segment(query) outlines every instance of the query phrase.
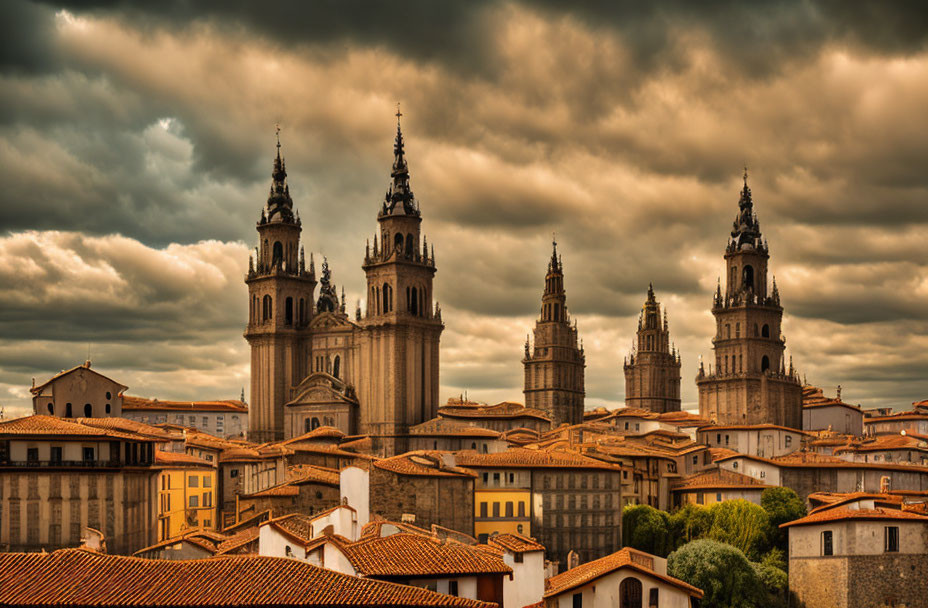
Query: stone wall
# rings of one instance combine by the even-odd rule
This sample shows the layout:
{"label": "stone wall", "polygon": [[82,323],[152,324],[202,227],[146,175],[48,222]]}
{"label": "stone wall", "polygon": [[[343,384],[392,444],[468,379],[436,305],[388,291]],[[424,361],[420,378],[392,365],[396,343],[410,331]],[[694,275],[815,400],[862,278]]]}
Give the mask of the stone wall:
{"label": "stone wall", "polygon": [[401,521],[403,514],[415,515],[414,525],[427,529],[434,523],[469,535],[474,535],[474,478],[409,476],[396,474],[372,466],[370,477],[370,502],[371,514],[393,521]]}
{"label": "stone wall", "polygon": [[875,608],[885,606],[896,608],[912,608],[925,606],[928,595],[928,557],[923,554],[884,554],[868,556],[797,558],[790,559],[789,584],[790,588],[808,608]]}

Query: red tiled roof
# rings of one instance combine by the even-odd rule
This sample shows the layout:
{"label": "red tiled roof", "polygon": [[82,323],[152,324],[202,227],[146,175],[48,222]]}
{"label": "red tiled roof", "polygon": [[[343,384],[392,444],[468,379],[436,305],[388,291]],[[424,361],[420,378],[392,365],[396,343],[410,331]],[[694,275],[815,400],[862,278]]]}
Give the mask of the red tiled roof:
{"label": "red tiled roof", "polygon": [[464,423],[456,420],[440,418],[435,418],[410,428],[410,435],[441,436],[472,437],[479,437],[495,439],[501,436],[500,432]]}
{"label": "red tiled roof", "polygon": [[719,462],[740,458],[769,464],[780,467],[793,468],[836,468],[859,469],[890,470],[922,473],[928,474],[928,467],[914,464],[857,462],[846,461],[836,457],[812,452],[797,452],[792,454],[771,459],[739,453],[715,459]]}
{"label": "red tiled roof", "polygon": [[339,440],[345,437],[345,433],[334,427],[328,426],[321,426],[302,435],[280,442],[283,446],[304,441],[311,441],[321,439],[332,439]]}
{"label": "red tiled roof", "polygon": [[851,509],[847,507],[841,506],[816,511],[800,519],[779,525],[783,528],[799,525],[806,525],[849,520],[909,520],[928,524],[928,516],[920,515],[914,512],[891,508],[877,507],[873,509]]}
{"label": "red tiled roof", "polygon": [[583,564],[550,578],[545,581],[545,598],[556,596],[586,584],[622,568],[629,568],[661,580],[682,590],[691,596],[702,599],[703,592],[699,589],[680,580],[664,575],[659,574],[646,564],[653,563],[653,556],[626,547],[617,552],[599,559]]}
{"label": "red tiled roof", "polygon": [[361,533],[360,538],[378,538],[382,536],[382,529],[384,525],[390,525],[395,527],[400,531],[408,533],[417,534],[428,537],[432,536],[430,531],[408,523],[383,520],[374,520],[363,526]]}
{"label": "red tiled roof", "polygon": [[217,546],[216,555],[230,554],[258,540],[260,530],[258,526],[253,526],[242,530],[228,537]]}
{"label": "red tiled roof", "polygon": [[749,476],[723,469],[719,469],[689,476],[674,484],[671,490],[672,492],[702,489],[747,489],[762,490],[771,486]]}
{"label": "red tiled roof", "polygon": [[488,544],[515,553],[521,553],[537,551],[544,551],[545,547],[534,539],[515,533],[505,533],[495,535],[488,540]]}
{"label": "red tiled roof", "polygon": [[139,441],[152,441],[152,438],[105,428],[80,423],[72,419],[66,419],[45,415],[33,415],[0,422],[0,437],[63,437],[76,436],[82,438],[108,438]]}
{"label": "red tiled roof", "polygon": [[528,417],[550,422],[551,420],[542,410],[526,407],[521,404],[512,402],[504,402],[494,405],[461,405],[457,404],[441,406],[438,411],[440,417],[484,418],[507,419],[523,417]]}
{"label": "red tiled roof", "polygon": [[123,395],[123,411],[159,411],[163,410],[176,411],[219,411],[237,413],[248,413],[248,407],[239,400],[186,401],[168,401]]}
{"label": "red tiled roof", "polygon": [[457,466],[450,467],[443,464],[441,452],[415,451],[379,460],[373,463],[375,467],[403,475],[414,476],[474,478],[474,474]]}
{"label": "red tiled roof", "polygon": [[622,467],[582,455],[576,452],[561,450],[541,450],[518,447],[514,447],[503,452],[484,454],[471,450],[462,451],[457,453],[457,464],[464,467],[475,468],[578,468],[612,470],[619,471]]}
{"label": "red tiled roof", "polygon": [[155,450],[155,464],[165,468],[180,467],[194,467],[215,469],[215,464],[205,460],[189,454],[183,453]]}
{"label": "red tiled roof", "polygon": [[793,428],[779,425],[769,424],[758,424],[754,425],[713,425],[700,428],[698,432],[711,432],[729,430],[781,430],[795,433],[803,435],[811,435],[808,432]]}
{"label": "red tiled roof", "polygon": [[272,519],[261,525],[270,525],[278,529],[297,540],[305,544],[313,541],[312,528],[312,522],[314,517],[306,514],[294,513]]}
{"label": "red tiled roof", "polygon": [[122,391],[126,390],[128,387],[112,380],[112,379],[90,368],[90,363],[89,361],[82,364],[66,370],[64,370],[55,375],[45,382],[30,389],[31,393],[35,395],[41,392],[41,390],[59,378],[81,369],[86,370],[111,382],[120,386]]}
{"label": "red tiled roof", "polygon": [[492,604],[435,593],[424,589],[380,581],[363,579],[320,568],[298,560],[257,556],[227,556],[197,560],[154,560],[102,554],[79,549],[64,549],[49,554],[35,553],[0,553],[0,606],[19,606],[172,607],[347,606],[459,606],[463,608],[490,608]]}
{"label": "red tiled roof", "polygon": [[166,429],[126,418],[109,416],[100,418],[87,418],[83,417],[72,419],[81,424],[98,428],[112,430],[125,433],[134,433],[148,437],[165,441],[183,441],[183,436],[181,433],[173,432]]}
{"label": "red tiled roof", "polygon": [[348,544],[341,544],[339,547],[359,573],[369,577],[440,576],[499,573],[504,574],[512,573],[512,569],[504,563],[500,556],[453,540],[441,541],[417,534],[401,532],[384,537],[375,537]]}

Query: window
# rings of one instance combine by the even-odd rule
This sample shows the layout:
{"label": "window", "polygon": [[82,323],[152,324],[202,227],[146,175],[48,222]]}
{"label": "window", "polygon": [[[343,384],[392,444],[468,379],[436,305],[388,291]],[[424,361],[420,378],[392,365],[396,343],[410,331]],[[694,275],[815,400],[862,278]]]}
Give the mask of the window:
{"label": "window", "polygon": [[761,370],[762,372],[768,370],[770,367],[770,363],[769,358],[766,354],[762,357],[761,364]]}
{"label": "window", "polygon": [[203,506],[207,507],[211,507],[212,505],[212,493],[208,493],[203,495]]}
{"label": "window", "polygon": [[489,475],[487,472],[483,472],[485,473],[482,473],[482,480],[485,486],[488,483]]}
{"label": "window", "polygon": [[499,485],[501,477],[500,478],[500,473],[494,473],[493,475],[493,479],[494,485]]}
{"label": "window", "polygon": [[189,507],[194,508],[199,506],[199,496],[195,495],[193,495],[189,497]]}
{"label": "window", "polygon": [[631,577],[627,577],[621,582],[619,590],[620,608],[642,608],[642,584],[637,578]]}
{"label": "window", "polygon": [[729,435],[726,434],[725,437],[725,444],[726,446],[729,445],[729,439],[730,439]]}
{"label": "window", "polygon": [[525,515],[525,503],[521,501],[518,504],[518,516],[520,517],[524,517]]}
{"label": "window", "polygon": [[493,505],[493,517],[497,518],[500,517],[500,503],[498,502],[494,502]]}
{"label": "window", "polygon": [[50,461],[53,463],[58,463],[62,462],[63,451],[61,446],[51,446]]}
{"label": "window", "polygon": [[48,403],[47,406],[48,411],[49,415],[54,415],[54,406],[52,403]]}
{"label": "window", "polygon": [[697,504],[701,505],[704,504],[704,493],[700,492],[697,494],[696,501],[697,499]]}
{"label": "window", "polygon": [[792,438],[790,435],[786,435],[784,439],[784,441],[785,447],[789,447],[791,446]]}
{"label": "window", "polygon": [[92,405],[88,403],[84,405],[84,416],[90,418],[88,417],[92,417],[93,412]]}
{"label": "window", "polygon": [[66,410],[65,417],[69,418],[73,417],[72,408],[72,404],[67,402],[66,406]]}
{"label": "window", "polygon": [[202,416],[202,425],[203,427],[207,427],[209,424],[209,418],[204,416],[203,418]]}
{"label": "window", "polygon": [[822,556],[833,556],[833,532],[829,530],[822,532]]}
{"label": "window", "polygon": [[899,528],[896,526],[887,526],[884,533],[885,541],[885,552],[899,552]]}
{"label": "window", "polygon": [[657,608],[659,605],[659,588],[652,588],[649,593],[649,600],[648,604],[649,608]]}
{"label": "window", "polygon": [[212,485],[210,476],[207,475],[203,477],[203,487],[206,488],[210,488]]}
{"label": "window", "polygon": [[480,505],[480,517],[484,517],[484,518],[488,517],[488,510],[487,503],[485,502],[481,502]]}
{"label": "window", "polygon": [[582,597],[582,593],[575,593],[572,597],[572,608],[582,608],[583,604]]}
{"label": "window", "polygon": [[195,488],[199,487],[199,478],[196,476],[190,476],[188,479],[188,487]]}
{"label": "window", "polygon": [[505,504],[505,516],[508,517],[513,517],[514,515],[514,503],[511,501],[507,501]]}
{"label": "window", "polygon": [[716,495],[716,502],[721,502],[722,500],[722,496],[721,492],[717,492]]}
{"label": "window", "polygon": [[112,396],[111,392],[107,391],[105,394],[106,400],[111,400]]}
{"label": "window", "polygon": [[450,581],[449,580],[448,594],[452,596],[458,596],[458,581],[454,580]]}
{"label": "window", "polygon": [[39,452],[37,447],[33,448],[27,448],[27,461],[31,463],[37,463],[39,459]]}
{"label": "window", "polygon": [[106,402],[105,409],[106,414],[110,414],[111,412],[111,404]]}

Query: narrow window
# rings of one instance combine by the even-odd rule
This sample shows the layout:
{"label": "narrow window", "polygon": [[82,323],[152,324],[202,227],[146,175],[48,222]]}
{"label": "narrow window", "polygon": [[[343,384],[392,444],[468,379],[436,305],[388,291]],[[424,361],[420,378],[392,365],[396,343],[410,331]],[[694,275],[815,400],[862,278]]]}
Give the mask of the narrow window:
{"label": "narrow window", "polygon": [[583,604],[582,597],[582,593],[575,593],[572,597],[572,608],[582,608]]}
{"label": "narrow window", "polygon": [[899,552],[899,528],[896,526],[885,527],[885,552]]}
{"label": "narrow window", "polygon": [[54,415],[54,405],[51,403],[50,402],[47,406],[49,414],[50,415]]}
{"label": "narrow window", "polygon": [[494,502],[493,505],[493,517],[496,518],[500,517],[500,503],[498,502]]}
{"label": "narrow window", "polygon": [[770,332],[768,324],[764,324],[762,328],[762,334],[761,332],[762,337],[767,338],[771,337],[770,336]]}
{"label": "narrow window", "polygon": [[833,532],[829,530],[822,532],[822,556],[833,556]]}
{"label": "narrow window", "polygon": [[459,581],[453,580],[449,582],[449,589],[448,594],[452,596],[458,596],[458,582]]}
{"label": "narrow window", "polygon": [[83,462],[93,462],[95,458],[94,457],[94,447],[84,447],[82,451],[83,453]]}
{"label": "narrow window", "polygon": [[514,503],[511,501],[507,501],[505,504],[505,516],[510,518],[514,516]]}
{"label": "narrow window", "polygon": [[293,297],[287,297],[285,301],[285,325],[293,325]]}
{"label": "narrow window", "polygon": [[481,502],[480,505],[480,517],[486,518],[488,515],[488,510],[487,503],[485,502]]}
{"label": "narrow window", "polygon": [[332,374],[335,378],[339,378],[340,368],[340,356],[336,355],[334,359],[333,368],[333,374]]}
{"label": "narrow window", "polygon": [[770,363],[769,358],[766,354],[762,357],[761,364],[761,371],[767,371],[770,367]]}
{"label": "narrow window", "polygon": [[27,448],[27,462],[32,463],[37,463],[39,459],[39,451],[37,447],[33,448]]}
{"label": "narrow window", "polygon": [[84,409],[84,416],[90,418],[88,417],[92,417],[93,412],[91,404],[87,403],[89,404],[85,404]]}

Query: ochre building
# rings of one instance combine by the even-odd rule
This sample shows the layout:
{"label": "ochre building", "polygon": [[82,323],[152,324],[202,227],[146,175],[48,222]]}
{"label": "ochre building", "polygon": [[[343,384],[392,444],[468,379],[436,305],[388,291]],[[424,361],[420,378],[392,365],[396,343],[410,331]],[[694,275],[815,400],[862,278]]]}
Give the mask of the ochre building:
{"label": "ochre building", "polygon": [[784,359],[785,340],[780,330],[783,312],[775,280],[769,294],[767,275],[769,255],[767,243],[762,236],[745,173],[739,204],[739,210],[724,257],[726,262],[726,287],[723,293],[720,283],[714,298],[712,312],[716,320],[716,334],[713,339],[714,365],[701,364],[697,376],[700,415],[719,424],[773,424],[800,429],[802,422],[802,389],[798,373]]}

